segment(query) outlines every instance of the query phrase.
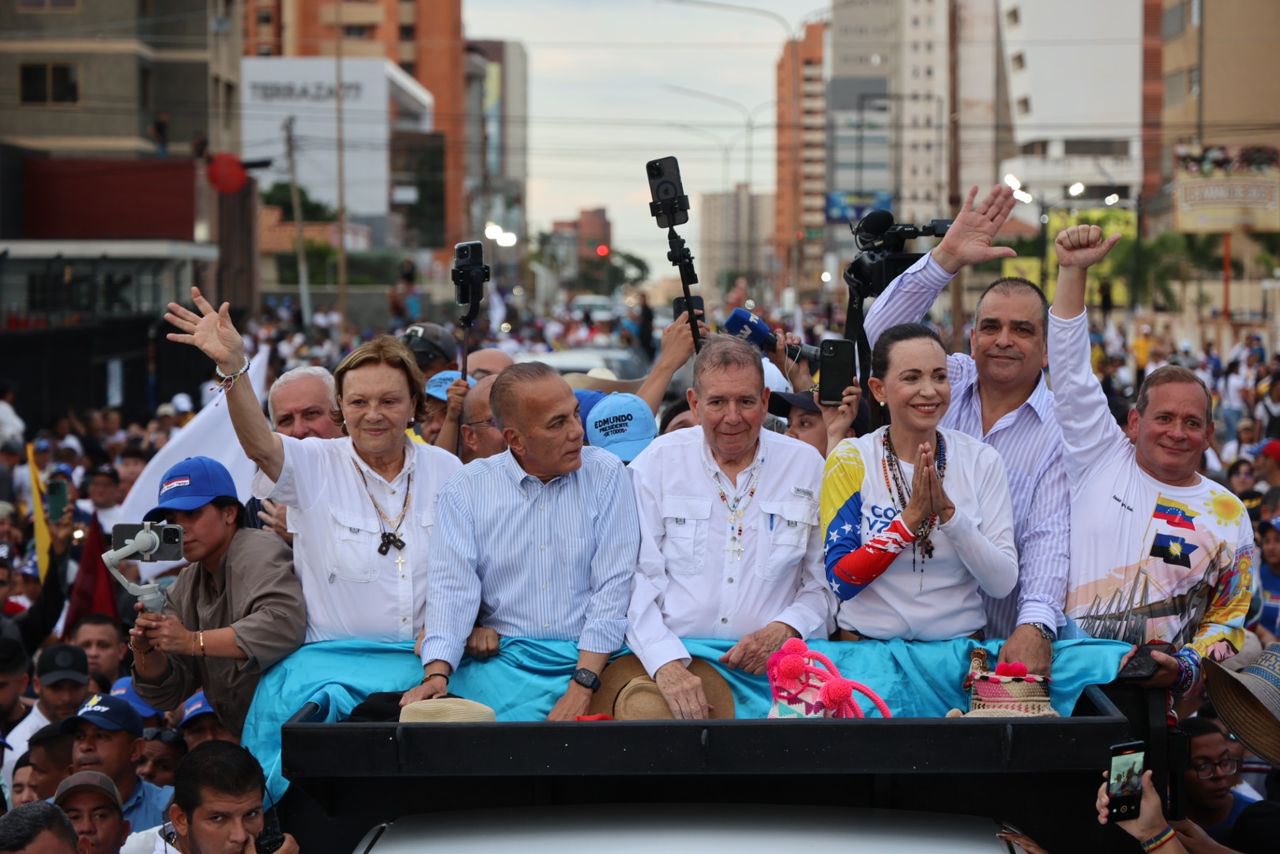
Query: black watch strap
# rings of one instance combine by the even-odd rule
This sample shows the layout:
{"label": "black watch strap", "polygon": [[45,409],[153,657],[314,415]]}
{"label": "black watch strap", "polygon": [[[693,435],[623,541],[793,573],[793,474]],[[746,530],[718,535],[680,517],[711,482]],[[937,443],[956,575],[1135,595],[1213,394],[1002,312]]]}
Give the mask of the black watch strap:
{"label": "black watch strap", "polygon": [[594,692],[600,688],[601,682],[598,674],[591,670],[586,668],[578,668],[573,672],[572,680],[578,684],[588,688]]}

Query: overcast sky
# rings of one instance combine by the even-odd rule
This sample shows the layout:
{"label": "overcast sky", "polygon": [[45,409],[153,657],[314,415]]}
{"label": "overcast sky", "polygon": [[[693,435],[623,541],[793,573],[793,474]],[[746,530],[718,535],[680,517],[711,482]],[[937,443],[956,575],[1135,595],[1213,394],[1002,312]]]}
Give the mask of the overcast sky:
{"label": "overcast sky", "polygon": [[[528,203],[531,234],[547,229],[553,219],[574,217],[580,208],[605,206],[613,223],[615,246],[648,259],[656,277],[676,273],[665,259],[666,239],[648,215],[649,192],[643,166],[648,159],[673,154],[679,158],[684,185],[694,206],[689,224],[681,230],[697,254],[698,229],[697,193],[724,190],[722,148],[707,135],[671,126],[690,123],[732,145],[730,181],[745,180],[745,119],[739,109],[671,91],[667,86],[678,85],[720,95],[757,111],[751,185],[758,191],[772,191],[774,178],[774,70],[786,36],[781,23],[764,17],[649,0],[463,0],[466,37],[522,41],[529,57],[529,164]],[[746,4],[776,11],[795,27],[830,4],[755,0]]]}

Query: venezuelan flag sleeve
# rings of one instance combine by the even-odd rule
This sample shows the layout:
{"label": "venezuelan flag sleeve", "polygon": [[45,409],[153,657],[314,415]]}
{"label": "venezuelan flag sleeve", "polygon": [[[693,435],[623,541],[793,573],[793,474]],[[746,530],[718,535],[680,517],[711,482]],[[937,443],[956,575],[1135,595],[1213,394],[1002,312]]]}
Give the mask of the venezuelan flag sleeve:
{"label": "venezuelan flag sleeve", "polygon": [[822,529],[824,533],[824,562],[828,585],[840,600],[846,600],[856,595],[864,585],[856,584],[837,573],[836,568],[841,559],[855,552],[862,546],[861,527],[865,466],[861,450],[853,440],[844,440],[828,457],[825,464],[820,506]]}

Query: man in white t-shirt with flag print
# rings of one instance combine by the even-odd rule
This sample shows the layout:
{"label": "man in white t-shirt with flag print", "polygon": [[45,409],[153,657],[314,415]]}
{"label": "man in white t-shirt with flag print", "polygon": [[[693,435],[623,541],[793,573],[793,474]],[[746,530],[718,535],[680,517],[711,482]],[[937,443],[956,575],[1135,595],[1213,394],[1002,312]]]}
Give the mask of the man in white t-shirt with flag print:
{"label": "man in white t-shirt with flag print", "polygon": [[1193,371],[1170,365],[1147,374],[1123,431],[1111,416],[1100,383],[1091,371],[1088,317],[1084,302],[1086,269],[1102,260],[1119,239],[1115,236],[1104,240],[1099,226],[1079,225],[1061,231],[1055,245],[1061,268],[1049,324],[1049,361],[1071,495],[1071,567],[1064,613],[1085,634],[1138,644],[1157,640],[1171,643],[1174,655],[1152,652],[1158,670],[1145,686],[1170,688],[1176,696],[1184,695],[1200,678],[1201,658],[1227,659],[1242,647],[1254,558],[1251,523],[1240,499],[1198,473],[1201,456],[1213,437],[1210,394]]}

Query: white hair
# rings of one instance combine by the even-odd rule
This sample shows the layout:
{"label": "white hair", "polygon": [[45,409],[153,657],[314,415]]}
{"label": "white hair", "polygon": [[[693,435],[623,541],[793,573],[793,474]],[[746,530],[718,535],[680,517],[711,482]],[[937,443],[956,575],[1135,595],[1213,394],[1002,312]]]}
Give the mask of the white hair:
{"label": "white hair", "polygon": [[327,393],[329,410],[337,409],[336,396],[336,387],[334,379],[330,371],[323,367],[317,366],[302,366],[290,370],[281,375],[272,385],[268,393],[268,414],[273,430],[275,425],[274,408],[274,396],[278,389],[307,378],[319,379],[324,385]]}

